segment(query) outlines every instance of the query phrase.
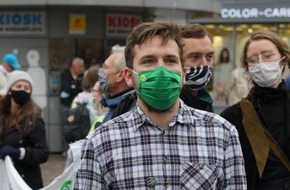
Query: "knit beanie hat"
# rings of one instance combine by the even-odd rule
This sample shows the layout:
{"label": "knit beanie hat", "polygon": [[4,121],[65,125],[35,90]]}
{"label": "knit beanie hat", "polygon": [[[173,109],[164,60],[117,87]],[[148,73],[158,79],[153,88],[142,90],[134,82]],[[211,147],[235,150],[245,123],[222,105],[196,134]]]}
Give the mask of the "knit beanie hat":
{"label": "knit beanie hat", "polygon": [[26,72],[24,71],[19,70],[15,70],[13,71],[9,74],[7,82],[5,88],[7,93],[9,91],[12,85],[18,81],[23,80],[24,80],[30,83],[31,89],[33,84],[31,76]]}

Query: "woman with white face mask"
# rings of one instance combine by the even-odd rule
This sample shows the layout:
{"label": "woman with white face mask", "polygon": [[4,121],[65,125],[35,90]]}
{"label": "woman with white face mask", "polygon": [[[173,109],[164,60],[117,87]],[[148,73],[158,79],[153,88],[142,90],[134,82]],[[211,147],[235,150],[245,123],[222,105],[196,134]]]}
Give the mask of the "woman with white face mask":
{"label": "woman with white face mask", "polygon": [[[269,31],[255,31],[246,42],[241,55],[241,60],[253,82],[253,86],[246,98],[238,103],[225,109],[220,115],[236,126],[239,136],[244,156],[248,187],[249,190],[283,190],[290,189],[290,173],[289,168],[286,163],[289,162],[290,156],[290,93],[287,89],[284,81],[281,76],[283,71],[288,68],[290,55],[289,47],[281,37],[274,33]],[[279,148],[274,148],[276,142]]]}

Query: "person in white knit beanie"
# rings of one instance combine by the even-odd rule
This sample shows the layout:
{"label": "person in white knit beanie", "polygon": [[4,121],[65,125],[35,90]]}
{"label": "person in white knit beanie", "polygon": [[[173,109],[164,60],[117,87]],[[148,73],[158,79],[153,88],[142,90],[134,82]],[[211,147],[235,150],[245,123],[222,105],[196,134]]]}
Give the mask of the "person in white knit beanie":
{"label": "person in white knit beanie", "polygon": [[15,70],[17,71],[12,71],[9,76],[8,79],[8,80],[5,87],[6,92],[8,92],[12,85],[16,82],[20,80],[23,80],[29,82],[29,83],[32,89],[33,83],[31,76],[27,73],[27,72],[19,70]]}
{"label": "person in white knit beanie", "polygon": [[0,137],[0,159],[4,159],[7,155],[12,158],[15,168],[27,184],[29,186],[33,189],[39,189],[43,187],[40,164],[46,162],[49,156],[49,152],[46,137],[46,131],[44,122],[41,115],[41,111],[34,101],[31,99],[32,87],[32,80],[29,74],[24,71],[13,71],[9,77],[6,86],[5,86],[7,93],[0,98]]}

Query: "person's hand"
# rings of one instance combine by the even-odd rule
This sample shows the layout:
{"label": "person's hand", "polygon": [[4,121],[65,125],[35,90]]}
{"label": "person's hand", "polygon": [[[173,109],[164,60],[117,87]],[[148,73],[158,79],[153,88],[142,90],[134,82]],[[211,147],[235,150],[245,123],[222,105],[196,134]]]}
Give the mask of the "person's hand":
{"label": "person's hand", "polygon": [[7,155],[13,158],[19,158],[20,154],[20,150],[19,148],[15,148],[11,146],[5,146],[1,148],[0,151],[0,158],[4,159]]}

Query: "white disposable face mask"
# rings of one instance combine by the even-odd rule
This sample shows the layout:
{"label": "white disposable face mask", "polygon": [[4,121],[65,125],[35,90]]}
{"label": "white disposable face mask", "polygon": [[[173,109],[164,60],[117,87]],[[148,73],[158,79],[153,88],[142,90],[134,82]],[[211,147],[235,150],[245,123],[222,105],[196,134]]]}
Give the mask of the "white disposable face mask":
{"label": "white disposable face mask", "polygon": [[284,59],[286,57],[284,57],[279,60],[271,62],[265,62],[254,64],[253,66],[249,67],[249,72],[255,83],[256,83],[261,87],[270,87],[276,82],[279,80],[282,74],[282,69],[280,66],[280,61]]}

